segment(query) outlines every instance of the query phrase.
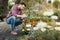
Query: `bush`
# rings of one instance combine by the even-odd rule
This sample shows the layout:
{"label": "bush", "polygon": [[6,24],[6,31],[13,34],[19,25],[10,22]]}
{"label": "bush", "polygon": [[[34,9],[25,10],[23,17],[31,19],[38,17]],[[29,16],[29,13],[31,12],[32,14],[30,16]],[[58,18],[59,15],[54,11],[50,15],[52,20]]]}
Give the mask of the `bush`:
{"label": "bush", "polygon": [[58,16],[58,20],[56,21],[60,21],[60,10],[56,10],[58,9],[54,10],[54,15]]}
{"label": "bush", "polygon": [[0,20],[3,21],[3,17],[4,18],[7,16],[5,14],[1,14],[0,16]]}
{"label": "bush", "polygon": [[56,30],[47,30],[43,32],[40,30],[36,30],[38,31],[33,31],[30,35],[30,39],[31,37],[35,39],[33,40],[57,40],[58,35]]}
{"label": "bush", "polygon": [[10,11],[10,9],[11,9],[13,5],[9,5],[8,7],[9,7],[8,11]]}
{"label": "bush", "polygon": [[0,5],[0,14],[2,14],[4,7],[3,5]]}

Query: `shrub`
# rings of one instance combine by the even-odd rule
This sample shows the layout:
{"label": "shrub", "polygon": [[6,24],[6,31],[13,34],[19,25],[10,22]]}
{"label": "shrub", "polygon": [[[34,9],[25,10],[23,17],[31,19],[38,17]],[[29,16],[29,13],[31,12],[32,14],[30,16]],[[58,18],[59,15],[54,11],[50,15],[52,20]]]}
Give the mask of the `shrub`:
{"label": "shrub", "polygon": [[57,36],[57,31],[55,30],[47,30],[43,32],[40,30],[36,30],[38,31],[33,31],[30,35],[30,37],[32,37],[36,40],[56,40],[58,35]]}
{"label": "shrub", "polygon": [[7,16],[5,14],[1,14],[0,16],[0,20],[3,21],[3,17],[4,18]]}

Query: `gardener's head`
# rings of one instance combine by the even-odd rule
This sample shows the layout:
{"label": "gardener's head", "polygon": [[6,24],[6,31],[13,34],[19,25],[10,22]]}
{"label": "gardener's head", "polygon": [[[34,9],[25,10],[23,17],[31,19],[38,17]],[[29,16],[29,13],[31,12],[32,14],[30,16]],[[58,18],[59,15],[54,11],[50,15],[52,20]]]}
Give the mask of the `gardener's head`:
{"label": "gardener's head", "polygon": [[25,3],[20,3],[18,6],[18,8],[23,9],[27,6],[26,5]]}

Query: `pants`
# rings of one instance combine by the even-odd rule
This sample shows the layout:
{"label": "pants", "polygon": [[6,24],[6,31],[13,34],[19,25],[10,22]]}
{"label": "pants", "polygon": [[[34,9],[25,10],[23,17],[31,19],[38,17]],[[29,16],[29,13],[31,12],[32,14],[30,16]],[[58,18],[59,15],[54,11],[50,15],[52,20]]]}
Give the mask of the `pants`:
{"label": "pants", "polygon": [[6,20],[7,24],[10,24],[13,32],[15,28],[15,27],[21,24],[22,24],[23,20],[23,19],[18,20],[18,18],[17,20],[15,16],[12,16],[10,17]]}

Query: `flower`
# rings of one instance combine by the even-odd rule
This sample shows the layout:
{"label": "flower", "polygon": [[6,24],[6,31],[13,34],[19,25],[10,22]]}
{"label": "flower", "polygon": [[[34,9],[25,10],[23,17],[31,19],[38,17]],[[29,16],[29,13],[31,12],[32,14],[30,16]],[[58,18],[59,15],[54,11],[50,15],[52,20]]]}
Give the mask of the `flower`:
{"label": "flower", "polygon": [[9,5],[14,5],[16,3],[12,0],[10,0],[8,1]]}
{"label": "flower", "polygon": [[49,30],[53,30],[55,29],[51,26],[49,25],[45,28],[48,28]]}
{"label": "flower", "polygon": [[43,13],[44,16],[50,16],[54,14],[53,10],[51,9]]}
{"label": "flower", "polygon": [[55,31],[56,30],[60,31],[60,27],[55,27]]}
{"label": "flower", "polygon": [[31,24],[26,24],[26,30],[28,31],[32,30],[29,28],[31,28]]}
{"label": "flower", "polygon": [[45,22],[38,22],[38,25],[37,23],[36,27],[41,28],[48,26],[47,25],[47,23]]}
{"label": "flower", "polygon": [[47,28],[51,28],[53,27],[48,25]]}
{"label": "flower", "polygon": [[38,27],[34,27],[33,30],[38,30],[39,28]]}
{"label": "flower", "polygon": [[26,24],[26,27],[31,27],[31,24]]}
{"label": "flower", "polygon": [[51,19],[56,19],[54,20],[58,19],[58,16],[51,16]]}
{"label": "flower", "polygon": [[23,32],[26,30],[22,29]]}
{"label": "flower", "polygon": [[56,25],[59,26],[60,26],[60,22],[56,22]]}
{"label": "flower", "polygon": [[28,28],[27,31],[30,31],[32,29]]}
{"label": "flower", "polygon": [[[43,30],[43,29],[40,28],[43,28],[47,26],[47,23],[46,22],[38,22],[38,24],[36,25],[36,27],[33,28],[33,30],[37,30],[40,29]],[[44,29],[44,30],[46,30]]]}
{"label": "flower", "polygon": [[41,28],[41,31],[44,31],[42,32],[46,31],[46,28]]}

